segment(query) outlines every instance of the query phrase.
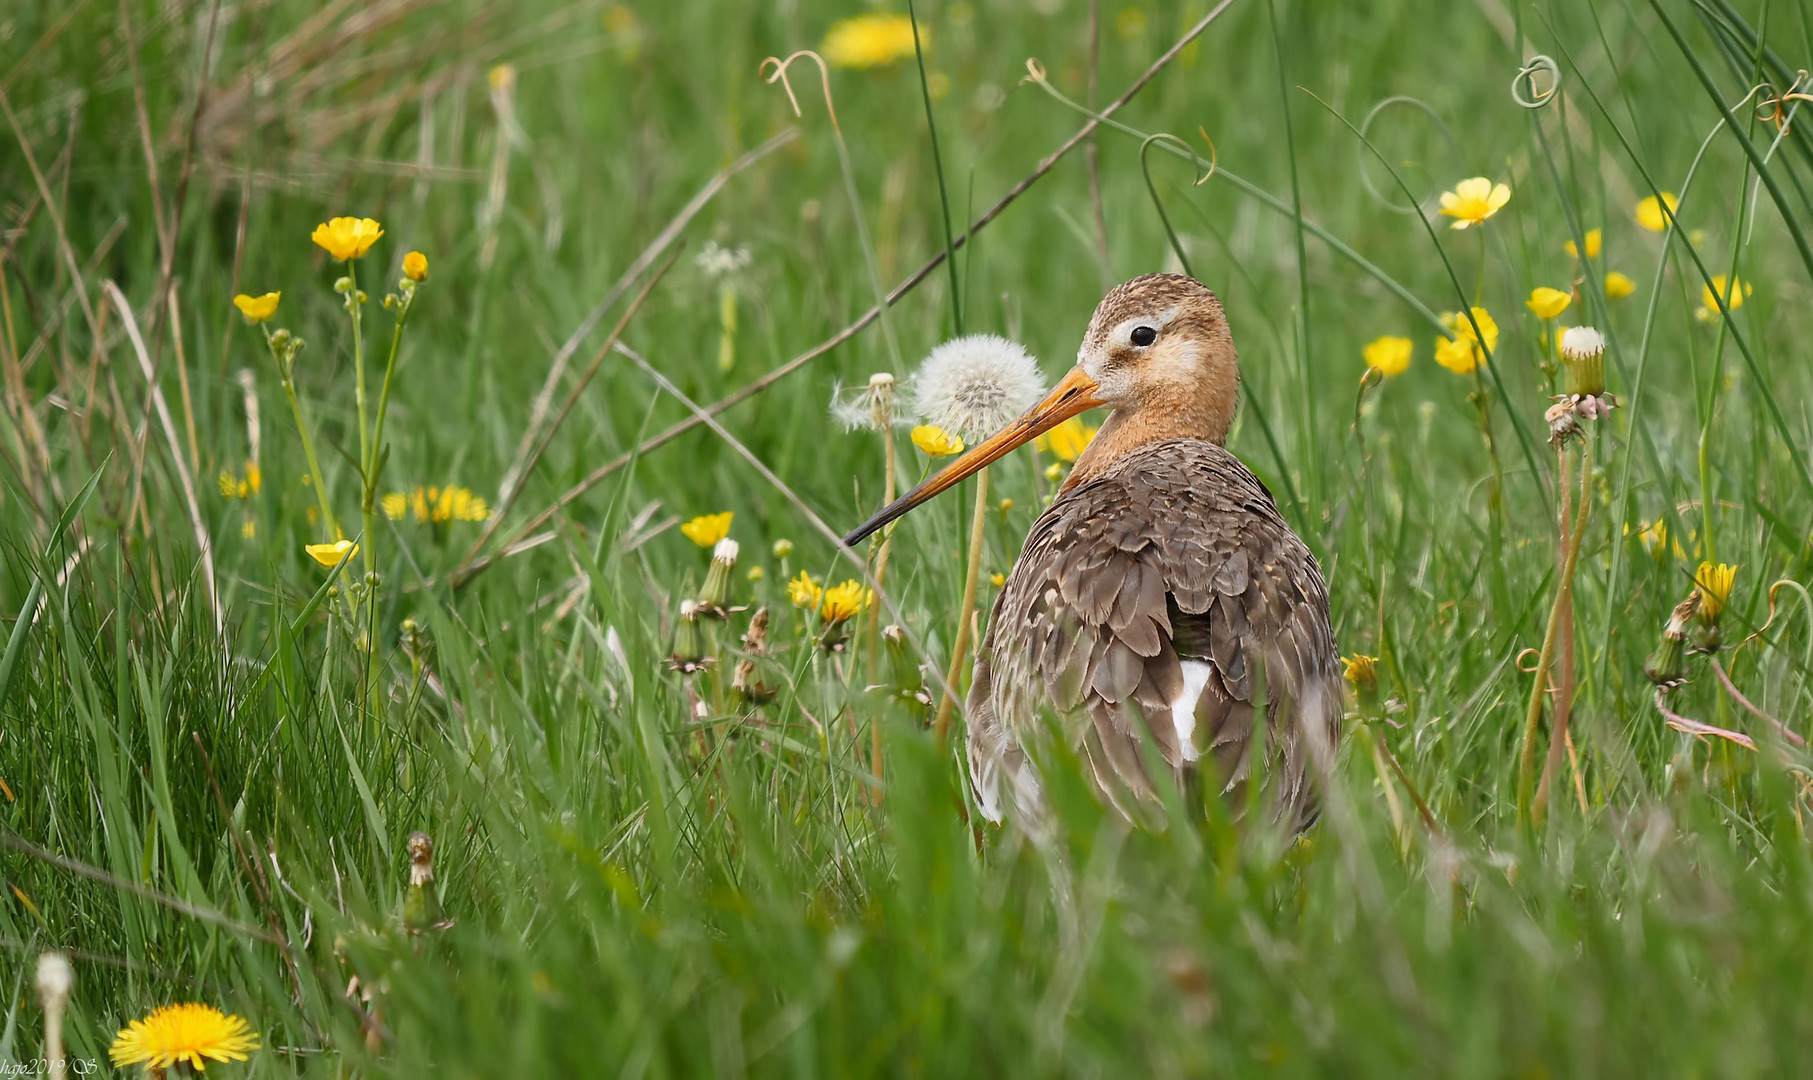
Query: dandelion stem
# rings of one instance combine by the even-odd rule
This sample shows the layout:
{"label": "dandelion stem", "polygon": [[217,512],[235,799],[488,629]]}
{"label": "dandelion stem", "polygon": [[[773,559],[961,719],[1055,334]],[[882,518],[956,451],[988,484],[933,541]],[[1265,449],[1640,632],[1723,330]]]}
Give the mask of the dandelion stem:
{"label": "dandelion stem", "polygon": [[366,479],[363,508],[368,513],[373,510],[382,462],[378,460],[382,452],[384,430],[393,376],[400,347],[400,342],[415,295],[413,289],[403,297],[400,303],[376,412],[371,451],[371,459],[366,468]]}
{"label": "dandelion stem", "polygon": [[[889,505],[894,501],[896,489],[895,476],[897,457],[892,425],[884,416],[880,431],[883,439],[885,468],[883,506]],[[877,806],[882,804],[884,769],[881,731],[878,716],[871,719],[871,768],[877,783],[873,790],[872,803]],[[867,623],[867,668],[871,678],[879,681],[880,607],[879,603],[870,606]],[[890,524],[875,540],[874,573],[875,589],[879,594],[884,583],[890,552],[894,524]]]}
{"label": "dandelion stem", "polygon": [[[1518,817],[1525,823],[1534,824],[1540,811],[1532,802],[1534,782],[1535,747],[1548,671],[1555,654],[1562,618],[1571,594],[1571,584],[1591,506],[1592,444],[1590,438],[1584,445],[1581,464],[1582,482],[1579,506],[1565,552],[1543,643],[1534,674],[1520,750],[1518,788]],[[1557,730],[1552,737],[1558,740],[1564,736]]]}
{"label": "dandelion stem", "polygon": [[947,693],[941,702],[934,726],[935,735],[941,746],[944,741],[956,703],[956,689],[970,645],[970,624],[976,601],[988,502],[988,469],[984,468],[977,473],[977,487],[970,532],[969,555],[956,635],[946,681]]}

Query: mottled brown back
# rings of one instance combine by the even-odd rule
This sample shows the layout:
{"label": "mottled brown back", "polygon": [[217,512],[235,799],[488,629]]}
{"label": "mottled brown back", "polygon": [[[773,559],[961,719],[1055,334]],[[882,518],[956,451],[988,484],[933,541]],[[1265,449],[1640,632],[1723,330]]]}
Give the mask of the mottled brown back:
{"label": "mottled brown back", "polygon": [[[1324,581],[1313,555],[1279,515],[1267,490],[1236,457],[1211,441],[1172,438],[1136,450],[1096,477],[1062,494],[1036,522],[998,600],[977,664],[967,707],[972,781],[984,809],[999,818],[1003,779],[1024,812],[1038,806],[1038,784],[1024,751],[1045,708],[1059,714],[1066,737],[1087,759],[1095,785],[1106,800],[1134,820],[1150,817],[1160,799],[1142,747],[1149,743],[1182,782],[1206,764],[1221,791],[1238,797],[1250,775],[1256,698],[1266,699],[1274,821],[1292,829],[1307,827],[1317,812],[1309,772],[1313,737],[1332,749],[1340,734],[1341,678]],[[1170,710],[1185,688],[1186,661],[1208,665],[1188,746],[1182,742]]]}

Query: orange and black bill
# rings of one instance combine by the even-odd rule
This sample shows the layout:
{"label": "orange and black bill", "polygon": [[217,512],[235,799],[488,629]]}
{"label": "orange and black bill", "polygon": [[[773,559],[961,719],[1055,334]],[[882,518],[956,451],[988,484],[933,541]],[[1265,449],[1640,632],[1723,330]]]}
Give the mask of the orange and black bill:
{"label": "orange and black bill", "polygon": [[1002,431],[974,446],[949,465],[924,481],[844,537],[845,545],[854,545],[923,503],[948,489],[1069,418],[1104,404],[1095,395],[1096,383],[1079,368],[1073,368],[1046,397]]}

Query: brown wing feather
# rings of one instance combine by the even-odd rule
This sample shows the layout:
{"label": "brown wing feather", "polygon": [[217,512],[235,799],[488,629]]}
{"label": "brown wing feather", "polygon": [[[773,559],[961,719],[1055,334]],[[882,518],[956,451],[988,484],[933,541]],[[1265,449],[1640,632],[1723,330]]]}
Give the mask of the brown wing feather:
{"label": "brown wing feather", "polygon": [[[1284,825],[1305,826],[1316,814],[1305,736],[1335,742],[1340,732],[1340,669],[1329,621],[1326,585],[1312,554],[1279,515],[1267,490],[1230,452],[1205,440],[1166,440],[1137,450],[1109,471],[1061,495],[1035,524],[997,603],[978,661],[969,704],[972,779],[985,809],[1002,805],[994,785],[1006,778],[1023,810],[1038,794],[1022,746],[1043,708],[1065,716],[1064,732],[1089,761],[1092,778],[1105,799],[1132,818],[1157,798],[1147,767],[1147,742],[1180,777],[1209,761],[1223,790],[1236,795],[1249,777],[1256,694],[1267,698],[1267,748],[1278,798],[1273,814]],[[1170,710],[1186,689],[1186,661],[1209,667],[1191,723],[1177,724]]]}

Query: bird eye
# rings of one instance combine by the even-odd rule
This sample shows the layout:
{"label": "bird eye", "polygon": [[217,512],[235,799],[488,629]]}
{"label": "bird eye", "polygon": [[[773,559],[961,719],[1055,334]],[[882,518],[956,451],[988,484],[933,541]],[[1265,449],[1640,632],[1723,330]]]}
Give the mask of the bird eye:
{"label": "bird eye", "polygon": [[1133,345],[1143,348],[1152,345],[1156,338],[1158,332],[1153,327],[1142,325],[1134,328],[1131,333],[1130,338]]}

